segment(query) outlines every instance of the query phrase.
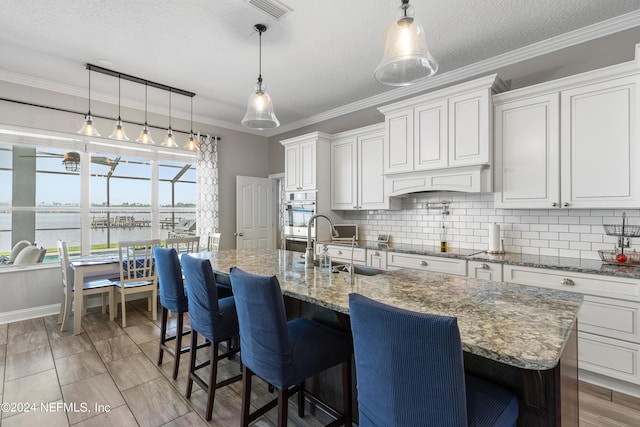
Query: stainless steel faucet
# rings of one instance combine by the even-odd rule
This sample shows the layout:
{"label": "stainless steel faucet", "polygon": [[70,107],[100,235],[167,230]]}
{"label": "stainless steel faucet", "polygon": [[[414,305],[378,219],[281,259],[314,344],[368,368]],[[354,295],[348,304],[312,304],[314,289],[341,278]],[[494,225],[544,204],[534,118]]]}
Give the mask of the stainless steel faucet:
{"label": "stainless steel faucet", "polygon": [[305,255],[305,268],[314,268],[315,255],[314,250],[312,246],[311,228],[314,223],[315,219],[321,217],[326,219],[330,223],[331,227],[331,232],[333,237],[337,237],[340,235],[335,228],[333,223],[331,219],[326,215],[322,214],[314,214],[309,220],[307,226],[308,231],[307,236],[307,243]]}

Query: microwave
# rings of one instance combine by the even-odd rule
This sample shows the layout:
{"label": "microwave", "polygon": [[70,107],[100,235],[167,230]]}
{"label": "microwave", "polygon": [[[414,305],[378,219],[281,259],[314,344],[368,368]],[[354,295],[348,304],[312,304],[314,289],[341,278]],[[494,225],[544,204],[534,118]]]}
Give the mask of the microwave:
{"label": "microwave", "polygon": [[335,224],[334,226],[339,235],[338,237],[332,237],[332,240],[337,241],[351,241],[354,236],[357,243],[358,240],[358,224]]}

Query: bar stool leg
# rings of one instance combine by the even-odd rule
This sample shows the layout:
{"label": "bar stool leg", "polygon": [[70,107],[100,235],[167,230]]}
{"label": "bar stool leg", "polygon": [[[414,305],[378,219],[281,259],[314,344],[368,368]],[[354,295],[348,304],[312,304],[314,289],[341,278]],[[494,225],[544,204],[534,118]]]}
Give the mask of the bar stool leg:
{"label": "bar stool leg", "polygon": [[164,352],[164,348],[163,347],[166,341],[167,318],[167,309],[163,307],[162,312],[161,332],[160,343],[159,353],[157,365],[159,366],[162,364]]}
{"label": "bar stool leg", "polygon": [[[177,379],[179,368],[180,359],[182,352],[182,344],[184,312],[178,312],[177,324],[176,341],[175,354],[173,374],[173,380]],[[165,313],[163,308],[163,322]],[[164,327],[166,331],[166,323]]]}
{"label": "bar stool leg", "polygon": [[287,390],[278,389],[278,398],[277,396],[278,402],[278,427],[287,427],[288,407],[288,395]]}
{"label": "bar stool leg", "polygon": [[190,398],[192,390],[193,384],[193,379],[191,375],[195,372],[196,359],[197,345],[197,338],[198,334],[194,329],[191,333],[190,358],[190,362],[188,378],[186,393],[185,394],[186,398]]}
{"label": "bar stool leg", "polygon": [[242,373],[242,385],[243,389],[242,394],[242,402],[241,423],[241,427],[248,427],[250,421],[249,417],[250,411],[251,387],[251,378],[254,373],[243,364]]}
{"label": "bar stool leg", "polygon": [[208,387],[208,394],[206,416],[205,420],[209,421],[211,420],[216,388],[217,369],[218,359],[218,349],[220,343],[216,342],[211,344],[211,352],[210,359],[211,361],[209,366],[210,370],[209,382]]}

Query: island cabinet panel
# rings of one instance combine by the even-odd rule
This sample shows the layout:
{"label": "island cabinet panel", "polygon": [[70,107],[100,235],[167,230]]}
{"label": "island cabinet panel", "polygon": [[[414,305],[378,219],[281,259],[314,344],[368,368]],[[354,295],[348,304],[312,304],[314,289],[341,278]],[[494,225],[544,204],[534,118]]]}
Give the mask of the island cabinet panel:
{"label": "island cabinet panel", "polygon": [[408,268],[449,274],[462,276],[466,276],[467,272],[467,260],[461,259],[418,255],[392,252],[390,251],[387,255],[388,270],[396,270],[402,268]]}
{"label": "island cabinet panel", "polygon": [[495,200],[496,208],[637,208],[640,204],[640,177],[636,165],[640,163],[640,148],[638,144],[638,85],[640,76],[637,64],[623,65],[595,71],[494,96],[495,128],[496,191]]}
{"label": "island cabinet panel", "polygon": [[468,276],[479,279],[492,281],[497,282],[502,282],[503,277],[502,270],[502,264],[496,263],[483,262],[475,261],[468,261],[467,266]]}

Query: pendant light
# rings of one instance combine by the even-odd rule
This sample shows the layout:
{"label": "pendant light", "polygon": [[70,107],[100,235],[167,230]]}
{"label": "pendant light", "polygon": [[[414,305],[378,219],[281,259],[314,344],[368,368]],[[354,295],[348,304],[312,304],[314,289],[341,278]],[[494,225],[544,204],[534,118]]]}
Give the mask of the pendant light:
{"label": "pendant light", "polygon": [[248,102],[247,112],[241,122],[242,125],[248,128],[260,130],[270,129],[278,127],[280,124],[275,115],[272,102],[270,96],[266,93],[261,74],[261,41],[262,33],[266,32],[267,28],[264,24],[257,24],[253,27],[259,34],[260,45],[259,52],[259,75],[257,83],[255,87],[255,92],[250,95]]}
{"label": "pendant light", "polygon": [[145,81],[145,120],[143,128],[136,142],[147,144],[155,144],[152,138],[148,128],[147,119],[147,90],[148,86]]}
{"label": "pendant light", "polygon": [[435,74],[438,69],[438,64],[429,51],[427,45],[423,28],[414,18],[413,8],[409,4],[409,0],[403,0],[400,9],[400,18],[396,20],[390,25],[387,35],[384,55],[382,60],[375,71],[375,78],[381,83],[392,86],[404,86],[412,84]]}
{"label": "pendant light", "polygon": [[88,112],[85,116],[83,125],[81,129],[78,133],[88,136],[94,136],[99,137],[100,135],[93,123],[93,119],[91,113],[91,69],[88,69],[89,73],[89,81],[88,90],[89,88],[88,97]]}
{"label": "pendant light", "polygon": [[170,97],[169,98],[169,126],[164,140],[161,145],[163,146],[170,147],[178,147],[174,137],[171,125],[171,96],[172,92],[173,91],[169,90]]}
{"label": "pendant light", "polygon": [[191,102],[190,123],[190,129],[189,138],[184,148],[193,151],[197,150],[199,145],[195,135],[194,134],[192,128],[193,130],[193,97],[191,97]]}
{"label": "pendant light", "polygon": [[128,141],[129,139],[127,136],[123,126],[120,114],[121,102],[121,79],[119,74],[118,77],[118,117],[116,121],[116,124],[113,131],[109,137],[112,139]]}

